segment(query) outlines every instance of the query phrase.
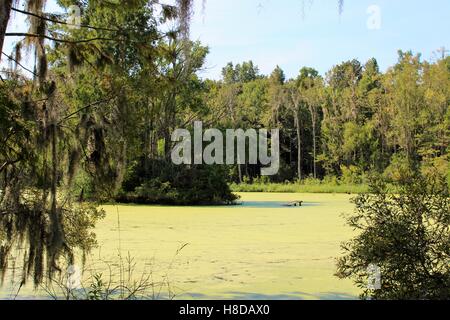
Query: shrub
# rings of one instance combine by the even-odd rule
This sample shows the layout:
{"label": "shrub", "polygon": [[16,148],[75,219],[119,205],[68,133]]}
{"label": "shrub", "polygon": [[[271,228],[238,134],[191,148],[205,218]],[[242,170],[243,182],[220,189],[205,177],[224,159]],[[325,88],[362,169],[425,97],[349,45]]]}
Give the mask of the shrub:
{"label": "shrub", "polygon": [[360,168],[357,167],[353,165],[349,165],[351,166],[341,166],[342,175],[340,179],[342,183],[347,184],[361,184],[363,181],[363,174]]}
{"label": "shrub", "polygon": [[116,198],[117,202],[151,204],[197,205],[218,204],[232,204],[238,198],[231,191],[227,183],[225,167],[204,165],[184,166],[176,166],[169,161],[153,161],[149,164],[145,165],[137,165],[129,172],[123,185],[123,189]]}
{"label": "shrub", "polygon": [[[342,245],[345,255],[338,259],[337,276],[344,278],[352,278],[363,291],[362,298],[385,299],[450,299],[450,206],[449,191],[444,177],[436,173],[425,176],[411,172],[405,175],[398,175],[394,183],[395,193],[390,192],[384,180],[379,178],[372,179],[370,192],[357,196],[353,201],[356,206],[356,213],[348,219],[348,224],[360,233],[354,238]],[[379,266],[381,273],[381,288],[377,290],[367,287],[368,272],[367,268],[371,265]]]}
{"label": "shrub", "polygon": [[408,158],[405,154],[401,153],[397,154],[394,154],[391,160],[390,164],[385,170],[383,176],[389,181],[399,181],[402,179],[411,172],[411,166],[410,162]]}

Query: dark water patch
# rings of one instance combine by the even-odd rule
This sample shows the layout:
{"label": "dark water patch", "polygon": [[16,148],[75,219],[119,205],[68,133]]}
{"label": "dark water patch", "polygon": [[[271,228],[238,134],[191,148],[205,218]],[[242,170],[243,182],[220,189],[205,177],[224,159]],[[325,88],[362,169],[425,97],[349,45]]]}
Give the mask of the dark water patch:
{"label": "dark water patch", "polygon": [[296,209],[300,209],[303,207],[308,207],[317,206],[321,205],[318,203],[308,202],[304,202],[303,201],[302,206],[289,206],[290,201],[244,201],[240,203],[239,202],[239,207],[250,208],[279,208],[292,209],[290,210]]}

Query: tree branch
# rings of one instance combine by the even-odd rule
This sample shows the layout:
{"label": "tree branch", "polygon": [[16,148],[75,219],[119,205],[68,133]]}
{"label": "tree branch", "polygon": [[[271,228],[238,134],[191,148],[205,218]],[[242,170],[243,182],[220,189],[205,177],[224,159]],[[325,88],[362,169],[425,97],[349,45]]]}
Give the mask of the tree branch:
{"label": "tree branch", "polygon": [[16,159],[18,160],[10,161],[6,161],[0,168],[0,174],[7,166],[12,165],[13,165],[21,160],[22,159]]}
{"label": "tree branch", "polygon": [[55,23],[60,24],[71,26],[76,26],[78,27],[92,29],[97,30],[101,30],[114,32],[118,32],[121,31],[117,29],[113,29],[98,27],[96,27],[88,25],[80,24],[81,25],[67,23],[67,22],[54,19],[44,16],[33,13],[15,8],[11,8],[11,10],[24,14],[28,15],[47,21]]}
{"label": "tree branch", "polygon": [[106,102],[108,102],[114,98],[115,97],[111,97],[106,99],[105,99],[94,102],[88,105],[83,107],[68,115],[61,119],[58,123],[58,125],[65,121],[66,120],[70,119],[73,116],[89,108],[100,104]]}
{"label": "tree branch", "polygon": [[27,37],[44,38],[52,41],[73,44],[90,42],[99,40],[106,41],[117,41],[117,39],[99,37],[87,39],[78,40],[74,40],[60,39],[56,38],[46,35],[27,33],[5,33],[5,36],[22,36]]}
{"label": "tree branch", "polygon": [[1,53],[6,56],[9,60],[13,61],[19,66],[25,70],[29,72],[35,76],[37,77],[37,74],[33,71],[32,71],[24,66],[19,62],[15,59],[4,52]]}

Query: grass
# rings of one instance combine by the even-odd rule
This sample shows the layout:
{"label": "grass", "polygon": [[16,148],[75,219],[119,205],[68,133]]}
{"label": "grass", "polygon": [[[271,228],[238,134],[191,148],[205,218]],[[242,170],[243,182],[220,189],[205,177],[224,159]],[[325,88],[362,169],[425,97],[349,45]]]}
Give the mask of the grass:
{"label": "grass", "polygon": [[329,193],[352,194],[357,194],[367,192],[369,188],[367,184],[343,184],[322,182],[316,179],[314,182],[300,183],[296,182],[292,183],[245,183],[237,184],[233,183],[230,185],[232,192],[258,192],[281,193]]}

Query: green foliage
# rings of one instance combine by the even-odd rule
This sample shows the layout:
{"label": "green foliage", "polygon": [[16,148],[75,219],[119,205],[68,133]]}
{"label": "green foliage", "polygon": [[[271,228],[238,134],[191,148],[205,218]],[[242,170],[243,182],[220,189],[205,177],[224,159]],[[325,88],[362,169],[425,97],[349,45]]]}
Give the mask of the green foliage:
{"label": "green foliage", "polygon": [[254,65],[253,61],[249,60],[251,61],[241,63],[243,64],[237,64],[235,67],[231,61],[222,69],[222,73],[223,79],[225,84],[240,83],[245,83],[256,80],[259,76],[259,71],[258,67]]}
{"label": "green foliage", "polygon": [[383,174],[386,180],[392,182],[400,181],[401,179],[411,171],[411,164],[408,159],[406,155],[403,153],[398,153],[393,156],[389,165],[385,170]]}
{"label": "green foliage", "polygon": [[277,84],[281,85],[285,83],[286,78],[283,70],[277,65],[276,67],[271,74],[270,77],[269,76],[271,82]]}
{"label": "green foliage", "polygon": [[[409,168],[410,163],[422,163],[424,170],[432,163],[445,171],[450,139],[449,122],[450,86],[449,57],[432,63],[421,60],[419,55],[400,51],[398,63],[384,73],[380,72],[377,60],[373,58],[363,64],[354,59],[334,66],[323,79],[314,68],[302,67],[297,77],[286,81],[283,70],[278,66],[269,76],[260,76],[251,81],[240,79],[232,62],[223,69],[223,82],[209,82],[207,99],[205,107],[211,110],[210,115],[220,115],[206,118],[217,127],[266,128],[280,128],[281,167],[278,175],[270,178],[272,182],[294,181],[311,175],[318,179],[328,176],[335,176],[346,183],[361,183],[369,172],[383,173],[390,179],[396,179],[397,172]],[[230,177],[234,182],[253,181],[259,176],[259,169],[246,164],[234,168]]]}
{"label": "green foliage", "polygon": [[[364,64],[354,59],[334,66],[323,78],[314,68],[302,67],[296,79],[288,79],[278,65],[270,75],[263,75],[251,60],[235,64],[231,62],[224,67],[222,81],[202,80],[198,74],[204,66],[209,49],[198,42],[189,41],[188,35],[192,1],[176,1],[177,7],[144,0],[110,1],[79,1],[65,0],[58,3],[66,8],[75,3],[82,8],[82,27],[74,28],[33,17],[29,20],[31,33],[53,35],[58,41],[44,41],[44,37],[27,37],[17,44],[14,55],[20,61],[22,48],[35,48],[37,73],[32,80],[19,73],[19,63],[7,70],[8,77],[0,82],[0,237],[8,243],[1,247],[0,272],[8,268],[7,256],[14,245],[24,245],[28,250],[24,259],[36,283],[41,282],[45,266],[57,272],[59,262],[72,259],[74,249],[81,248],[86,251],[95,244],[91,230],[102,214],[84,202],[120,200],[147,203],[194,204],[217,203],[232,203],[235,199],[227,185],[228,181],[245,183],[232,185],[232,189],[241,191],[356,192],[366,190],[365,179],[367,172],[375,171],[395,182],[413,165],[427,174],[436,168],[450,178],[448,167],[448,148],[450,141],[450,57],[428,63],[410,52],[399,52],[399,61],[384,73],[380,72],[377,61],[372,58]],[[247,164],[218,167],[201,166],[175,167],[170,164],[171,134],[175,128],[190,128],[196,119],[216,128],[279,128],[281,132],[281,166],[278,176],[260,177],[260,166]],[[27,9],[42,14],[43,1],[27,1]],[[176,22],[174,28],[167,30],[168,22]],[[13,228],[14,234],[4,231]]]}
{"label": "green foliage", "polygon": [[[61,23],[46,23],[35,15],[30,20],[31,33],[54,35],[59,40],[44,46],[44,37],[23,39],[24,45],[34,47],[38,63],[36,76],[33,80],[22,76],[16,68],[8,70],[10,76],[0,82],[0,198],[0,281],[15,262],[10,259],[13,252],[18,254],[17,259],[23,262],[22,278],[24,283],[31,277],[37,287],[42,283],[46,274],[51,278],[69,264],[73,263],[79,250],[84,256],[95,244],[94,225],[103,215],[95,203],[83,203],[86,198],[93,201],[111,199],[120,187],[126,160],[138,134],[131,123],[141,115],[137,111],[143,98],[133,94],[139,87],[141,76],[155,69],[156,42],[160,36],[156,28],[157,24],[151,7],[147,1],[133,0],[122,6],[96,1],[77,2],[82,6],[84,23],[98,27],[71,29]],[[27,9],[41,16],[43,1],[28,3]],[[198,66],[198,60],[192,58],[192,67]],[[73,1],[65,1],[62,5],[73,5]],[[21,45],[15,55],[19,59]]]}
{"label": "green foliage", "polygon": [[[423,175],[411,172],[401,176],[393,184],[396,193],[391,192],[384,181],[378,177],[372,179],[369,193],[361,194],[353,200],[356,207],[355,213],[348,218],[348,224],[358,232],[357,236],[342,246],[344,255],[338,260],[337,275],[342,278],[352,278],[357,286],[363,290],[362,298],[383,299],[450,299],[450,271],[449,267],[450,255],[450,206],[449,189],[445,179],[435,171],[434,174]],[[370,264],[378,266],[381,271],[381,288],[368,288],[369,273],[367,269]]]}
{"label": "green foliage", "polygon": [[115,200],[122,202],[129,202],[145,204],[197,205],[222,204],[233,204],[237,197],[232,194],[227,182],[226,168],[217,166],[197,165],[191,167],[181,166],[176,166],[167,161],[157,161],[155,160],[143,165],[136,165],[128,174],[123,184],[124,188]]}
{"label": "green foliage", "polygon": [[352,165],[351,165],[347,167],[345,166],[341,166],[341,173],[342,171],[341,181],[345,184],[360,184],[364,181],[363,173],[359,167]]}
{"label": "green foliage", "polygon": [[[29,83],[17,83],[12,81],[0,85],[0,133],[2,137],[0,152],[0,239],[0,282],[3,281],[11,261],[11,253],[20,248],[19,255],[23,262],[23,272],[21,276],[25,283],[30,277],[36,286],[41,283],[46,273],[51,275],[58,271],[65,264],[73,262],[75,249],[85,254],[96,244],[95,235],[92,231],[95,224],[104,214],[95,205],[78,203],[70,192],[70,162],[74,160],[70,155],[73,149],[71,132],[55,125],[55,118],[58,114],[53,107],[54,91],[47,91],[43,93],[50,95],[43,107],[32,101],[36,96],[32,94]],[[63,180],[62,175],[68,178]]]}

